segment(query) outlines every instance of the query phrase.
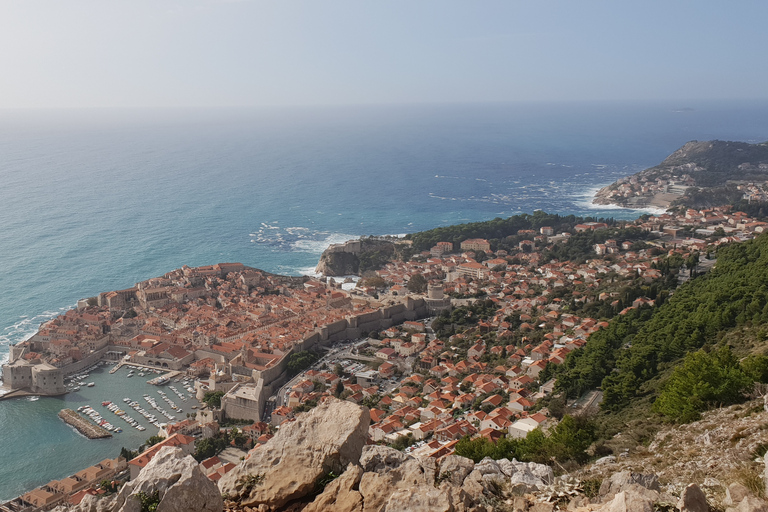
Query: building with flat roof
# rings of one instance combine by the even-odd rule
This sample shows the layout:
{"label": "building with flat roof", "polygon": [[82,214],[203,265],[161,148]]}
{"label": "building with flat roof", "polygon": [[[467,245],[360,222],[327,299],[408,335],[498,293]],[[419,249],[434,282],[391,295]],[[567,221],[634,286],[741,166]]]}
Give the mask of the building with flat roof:
{"label": "building with flat roof", "polygon": [[222,411],[225,417],[255,421],[261,421],[261,416],[265,402],[263,397],[262,380],[257,383],[244,383],[238,384],[227,392],[222,398],[221,403]]}

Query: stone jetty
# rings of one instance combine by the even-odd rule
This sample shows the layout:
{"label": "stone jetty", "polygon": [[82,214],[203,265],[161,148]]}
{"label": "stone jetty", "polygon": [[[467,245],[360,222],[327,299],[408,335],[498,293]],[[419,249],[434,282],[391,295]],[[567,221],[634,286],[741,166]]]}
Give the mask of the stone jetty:
{"label": "stone jetty", "polygon": [[112,434],[108,431],[90,422],[71,409],[62,409],[58,414],[59,417],[68,424],[74,427],[82,434],[91,439],[95,439],[112,437]]}

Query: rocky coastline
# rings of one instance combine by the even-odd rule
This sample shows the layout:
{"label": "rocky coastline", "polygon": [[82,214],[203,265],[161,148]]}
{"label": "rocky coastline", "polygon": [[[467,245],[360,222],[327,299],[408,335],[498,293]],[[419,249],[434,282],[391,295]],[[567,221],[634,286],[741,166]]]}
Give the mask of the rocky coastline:
{"label": "rocky coastline", "polygon": [[332,277],[359,275],[367,269],[391,258],[397,253],[397,243],[405,243],[404,241],[389,237],[379,238],[371,237],[348,241],[344,243],[331,245],[323,252],[316,267],[315,272],[322,275]]}

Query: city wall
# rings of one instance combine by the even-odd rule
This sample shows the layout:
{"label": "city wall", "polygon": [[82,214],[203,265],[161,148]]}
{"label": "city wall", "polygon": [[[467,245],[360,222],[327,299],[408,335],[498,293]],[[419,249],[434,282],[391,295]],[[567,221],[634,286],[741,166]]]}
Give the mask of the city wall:
{"label": "city wall", "polygon": [[[81,360],[61,368],[62,372],[66,376],[77,373],[88,367],[94,365],[102,359],[106,352],[110,350],[110,346],[106,346],[95,351],[82,359]],[[119,348],[125,348],[123,347],[112,347],[113,350]]]}
{"label": "city wall", "polygon": [[273,367],[262,370],[252,370],[252,376],[258,387],[258,400],[259,418],[263,416],[266,401],[287,381],[287,373],[286,368],[290,355],[296,352],[328,346],[334,342],[349,339],[359,338],[365,333],[382,330],[409,320],[416,320],[428,316],[429,311],[425,300],[406,297],[405,302],[385,307],[373,312],[352,316],[317,329],[315,333],[294,345]]}

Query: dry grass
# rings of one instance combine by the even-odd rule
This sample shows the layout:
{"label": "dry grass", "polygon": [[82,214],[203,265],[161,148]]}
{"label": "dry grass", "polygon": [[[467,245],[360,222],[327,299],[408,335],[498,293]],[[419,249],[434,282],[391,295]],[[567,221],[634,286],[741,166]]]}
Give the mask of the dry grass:
{"label": "dry grass", "polygon": [[748,465],[744,465],[736,471],[735,475],[738,482],[739,482],[746,486],[753,495],[761,498],[765,498],[765,486],[760,472],[756,467]]}

